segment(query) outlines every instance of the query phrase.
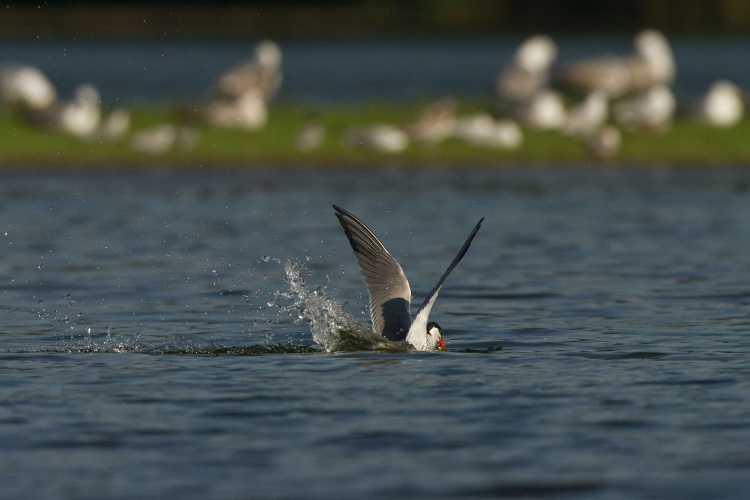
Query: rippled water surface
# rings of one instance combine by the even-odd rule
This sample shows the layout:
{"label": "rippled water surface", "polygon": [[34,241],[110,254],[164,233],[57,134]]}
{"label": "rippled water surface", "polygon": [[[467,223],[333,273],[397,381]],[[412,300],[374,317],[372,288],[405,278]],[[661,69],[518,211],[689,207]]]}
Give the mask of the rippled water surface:
{"label": "rippled water surface", "polygon": [[[342,497],[527,496],[689,498],[741,498],[749,493],[750,456],[750,171],[536,169],[521,170],[208,173],[9,173],[0,175],[0,496],[100,498]],[[352,317],[367,325],[367,297],[351,251],[330,204],[342,204],[369,224],[403,265],[418,303],[429,292],[479,217],[487,217],[468,254],[444,285],[430,318],[442,324],[449,352],[421,353],[360,342]]]}

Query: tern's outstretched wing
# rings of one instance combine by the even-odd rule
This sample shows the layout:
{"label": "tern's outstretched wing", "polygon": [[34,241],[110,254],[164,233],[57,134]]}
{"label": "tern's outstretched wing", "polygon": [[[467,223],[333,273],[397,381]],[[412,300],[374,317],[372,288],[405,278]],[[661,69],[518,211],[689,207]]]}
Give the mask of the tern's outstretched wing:
{"label": "tern's outstretched wing", "polygon": [[370,229],[351,213],[333,204],[337,216],[350,242],[369,293],[370,301],[370,312],[373,331],[391,340],[401,340],[405,338],[411,324],[409,308],[411,292],[408,282],[399,264]]}
{"label": "tern's outstretched wing", "polygon": [[482,218],[476,225],[460,250],[440,279],[435,287],[434,287],[418,310],[414,319],[414,329],[419,332],[426,328],[430,311],[441,287],[447,277],[457,265],[466,253],[472,241],[480,228],[484,218]]}

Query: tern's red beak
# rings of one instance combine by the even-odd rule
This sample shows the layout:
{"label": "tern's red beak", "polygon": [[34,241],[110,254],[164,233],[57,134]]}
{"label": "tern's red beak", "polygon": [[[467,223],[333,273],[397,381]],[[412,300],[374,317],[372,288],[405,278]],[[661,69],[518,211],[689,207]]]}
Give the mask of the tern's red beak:
{"label": "tern's red beak", "polygon": [[442,338],[438,338],[438,346],[437,350],[446,351],[447,351],[447,349],[444,342],[443,342]]}

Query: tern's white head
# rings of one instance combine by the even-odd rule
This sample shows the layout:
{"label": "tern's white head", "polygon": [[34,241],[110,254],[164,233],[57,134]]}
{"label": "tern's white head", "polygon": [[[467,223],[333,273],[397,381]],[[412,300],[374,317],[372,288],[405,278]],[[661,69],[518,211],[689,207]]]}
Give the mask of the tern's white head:
{"label": "tern's white head", "polygon": [[433,322],[429,322],[426,327],[427,331],[427,345],[433,347],[429,350],[440,350],[445,351],[447,350],[445,344],[442,339],[442,331],[440,327],[437,323]]}

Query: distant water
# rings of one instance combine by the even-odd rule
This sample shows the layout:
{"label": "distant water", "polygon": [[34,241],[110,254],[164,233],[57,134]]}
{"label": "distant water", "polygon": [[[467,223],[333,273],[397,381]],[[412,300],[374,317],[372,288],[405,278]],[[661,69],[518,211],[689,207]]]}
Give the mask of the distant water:
{"label": "distant water", "polygon": [[[338,102],[354,103],[374,99],[414,100],[449,95],[481,97],[491,95],[495,78],[500,68],[509,61],[523,37],[492,38],[412,38],[314,41],[280,40],[284,55],[284,81],[280,98],[311,104]],[[30,40],[0,40],[0,62],[17,62],[37,65],[46,72],[64,95],[70,95],[79,83],[90,82],[100,88],[106,104],[206,99],[209,88],[220,74],[229,67],[250,57],[256,40],[56,40],[34,39]],[[719,78],[729,79],[746,89],[750,87],[750,37],[671,37],[678,68],[675,90],[679,94],[697,94],[705,91],[711,82]],[[594,56],[625,54],[632,51],[632,37],[587,37],[557,36],[561,62]]]}
{"label": "distant water", "polygon": [[[537,169],[439,171],[138,173],[0,173],[0,480],[3,498],[283,498],[386,497],[746,498],[750,492],[750,180],[747,170]],[[444,286],[431,317],[443,326],[449,353],[420,353],[373,344],[356,320],[367,326],[367,297],[353,255],[329,204],[340,203],[369,223],[404,266],[418,302],[434,284],[479,216],[487,217],[471,249]]]}

